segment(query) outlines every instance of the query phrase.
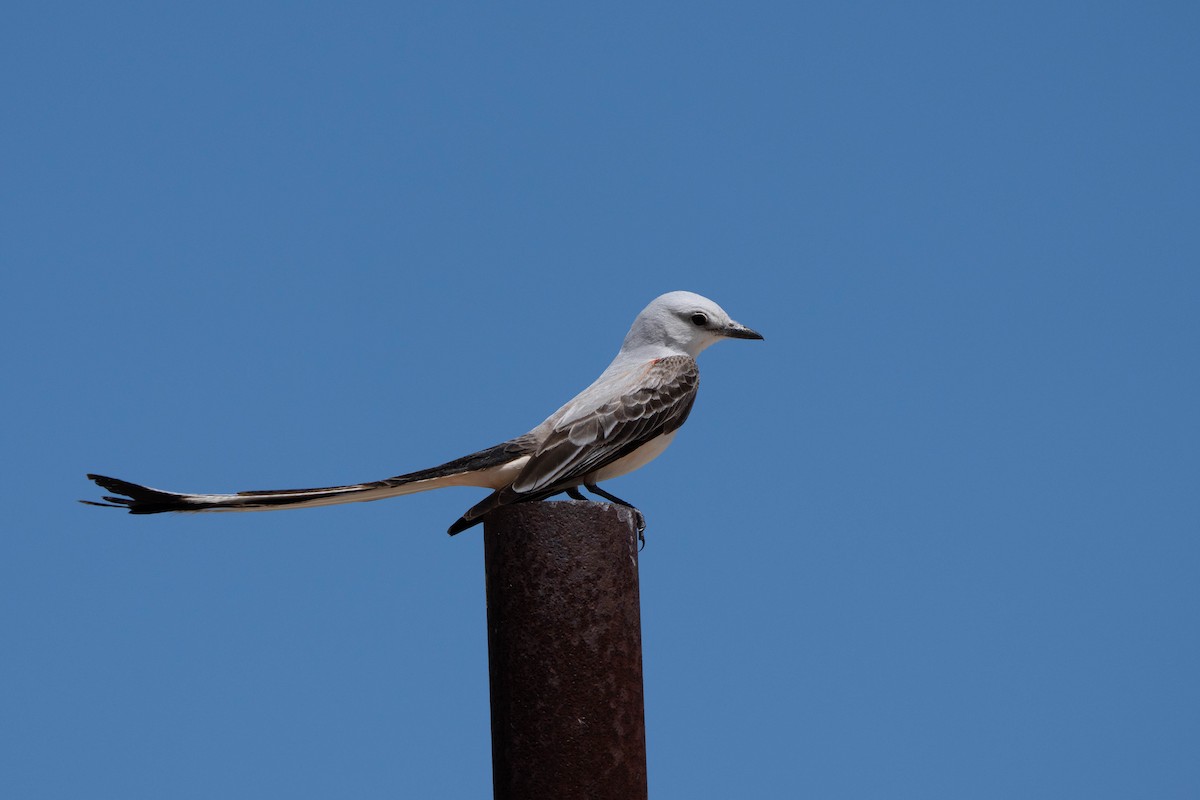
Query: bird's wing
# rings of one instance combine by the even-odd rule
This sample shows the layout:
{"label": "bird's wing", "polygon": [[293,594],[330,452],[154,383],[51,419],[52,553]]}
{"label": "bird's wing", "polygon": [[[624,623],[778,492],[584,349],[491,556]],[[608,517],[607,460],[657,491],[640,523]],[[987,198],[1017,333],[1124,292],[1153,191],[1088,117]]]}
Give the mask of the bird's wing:
{"label": "bird's wing", "polygon": [[684,423],[694,402],[699,379],[696,362],[688,356],[674,356],[655,360],[634,370],[615,387],[614,396],[595,409],[559,423],[542,442],[511,487],[516,494],[535,494],[555,486],[579,480],[629,454],[656,437],[674,431]]}
{"label": "bird's wing", "polygon": [[543,498],[578,484],[595,472],[629,454],[659,436],[674,431],[684,423],[693,405],[699,379],[696,362],[689,356],[672,356],[655,360],[632,369],[609,387],[593,387],[607,390],[611,398],[588,410],[572,413],[556,423],[511,485],[497,491],[467,512],[450,530],[452,534],[462,531],[481,520],[487,513],[502,505]]}

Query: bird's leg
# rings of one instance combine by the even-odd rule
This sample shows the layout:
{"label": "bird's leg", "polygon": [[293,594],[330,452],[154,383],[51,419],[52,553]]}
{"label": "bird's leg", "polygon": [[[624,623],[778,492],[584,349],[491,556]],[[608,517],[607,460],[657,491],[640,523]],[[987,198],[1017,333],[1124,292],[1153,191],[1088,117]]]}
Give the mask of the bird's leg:
{"label": "bird's leg", "polygon": [[637,533],[640,544],[639,550],[644,548],[646,540],[644,534],[646,523],[644,516],[640,510],[632,504],[603,490],[595,484],[585,483],[587,490],[614,503],[631,509],[636,516]]}
{"label": "bird's leg", "polygon": [[585,501],[588,500],[579,490],[576,485],[566,489],[566,493],[571,499]]}

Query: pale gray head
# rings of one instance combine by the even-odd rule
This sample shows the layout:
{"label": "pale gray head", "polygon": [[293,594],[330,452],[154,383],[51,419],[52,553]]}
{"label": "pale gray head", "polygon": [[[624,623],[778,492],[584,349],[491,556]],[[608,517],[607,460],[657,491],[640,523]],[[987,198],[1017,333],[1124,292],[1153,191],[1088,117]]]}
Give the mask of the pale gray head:
{"label": "pale gray head", "polygon": [[724,338],[763,339],[759,333],[736,322],[715,302],[697,294],[685,291],[675,291],[657,297],[636,318],[625,340],[622,351],[629,353],[636,351],[654,357],[669,354],[685,353],[694,358],[705,348]]}

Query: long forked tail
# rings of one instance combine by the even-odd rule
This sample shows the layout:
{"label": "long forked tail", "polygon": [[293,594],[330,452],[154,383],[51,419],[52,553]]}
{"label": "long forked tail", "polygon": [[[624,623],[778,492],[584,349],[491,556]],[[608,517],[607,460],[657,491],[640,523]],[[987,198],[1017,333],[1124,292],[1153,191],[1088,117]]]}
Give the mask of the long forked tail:
{"label": "long forked tail", "polygon": [[381,485],[370,484],[312,489],[242,492],[234,494],[196,494],[169,492],[102,475],[88,474],[88,478],[114,494],[102,497],[105,502],[82,500],[85,504],[126,509],[133,514],[151,514],[167,512],[232,511],[252,511],[271,510],[288,507],[308,507],[375,499],[434,488],[449,484],[441,483],[420,487],[404,485],[389,488]]}
{"label": "long forked tail", "polygon": [[88,478],[112,494],[103,496],[104,502],[82,500],[85,504],[126,509],[130,514],[151,514],[167,512],[234,511],[261,511],[285,508],[310,507],[374,500],[450,486],[477,486],[495,489],[513,479],[508,475],[525,462],[532,449],[525,436],[432,468],[369,483],[320,488],[237,492],[233,494],[190,494],[165,491],[102,475],[88,474]]}

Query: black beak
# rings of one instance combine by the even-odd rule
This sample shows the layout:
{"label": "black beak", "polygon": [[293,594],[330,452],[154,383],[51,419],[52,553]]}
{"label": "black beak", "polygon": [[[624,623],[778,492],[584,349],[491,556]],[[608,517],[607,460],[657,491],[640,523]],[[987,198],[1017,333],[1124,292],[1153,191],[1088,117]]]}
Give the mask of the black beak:
{"label": "black beak", "polygon": [[732,338],[752,340],[763,340],[764,338],[761,334],[739,323],[733,322],[721,330],[722,335],[726,337]]}

